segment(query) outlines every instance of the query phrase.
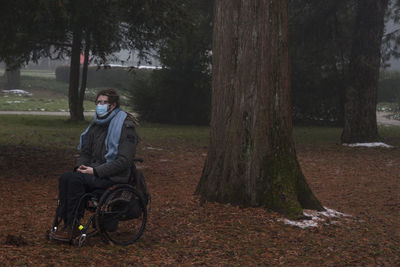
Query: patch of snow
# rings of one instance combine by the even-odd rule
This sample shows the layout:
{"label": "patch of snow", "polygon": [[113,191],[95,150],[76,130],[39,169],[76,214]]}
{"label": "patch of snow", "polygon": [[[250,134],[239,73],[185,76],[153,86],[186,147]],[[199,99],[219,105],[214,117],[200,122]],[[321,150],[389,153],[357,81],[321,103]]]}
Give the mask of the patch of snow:
{"label": "patch of snow", "polygon": [[157,66],[148,66],[144,65],[134,66],[129,66],[121,64],[116,64],[113,63],[109,64],[102,64],[102,66],[109,67],[114,67],[131,68],[144,69],[160,69],[163,67]]}
{"label": "patch of snow", "polygon": [[14,94],[20,96],[24,95],[31,96],[33,95],[31,93],[21,89],[12,89],[10,90],[3,90],[1,91],[5,94]]}
{"label": "patch of snow", "polygon": [[325,211],[319,212],[323,215],[327,217],[351,217],[351,215],[339,212],[335,210],[327,208],[328,207],[323,207],[327,210]]}
{"label": "patch of snow", "polygon": [[106,64],[101,64],[101,66],[108,67],[125,67],[127,66],[120,64],[108,63]]}
{"label": "patch of snow", "polygon": [[160,151],[164,150],[160,148],[156,148],[149,146],[144,148],[148,150],[154,150]]}
{"label": "patch of snow", "polygon": [[6,103],[11,104],[16,103],[14,104],[23,103],[26,101],[22,101],[17,100],[13,101],[6,101]]}
{"label": "patch of snow", "polygon": [[284,223],[290,225],[296,226],[301,228],[304,229],[310,227],[316,227],[318,226],[318,222],[312,219],[312,220],[294,221],[286,219],[284,219]]}
{"label": "patch of snow", "polygon": [[379,147],[392,148],[394,147],[381,142],[374,142],[372,143],[355,143],[349,144],[343,143],[344,146],[355,147]]}
{"label": "patch of snow", "polygon": [[[286,224],[302,228],[303,229],[310,227],[317,227],[319,223],[323,222],[328,218],[334,217],[338,218],[345,217],[351,217],[351,215],[350,215],[333,210],[326,207],[324,207],[326,211],[321,211],[321,212],[313,210],[304,210],[303,213],[306,217],[307,216],[312,218],[300,221],[294,221],[287,219],[280,219],[277,221],[282,221]],[[337,222],[333,222],[331,223],[335,223]]]}
{"label": "patch of snow", "polygon": [[139,69],[161,69],[161,67],[157,66],[145,66],[142,65],[137,67]]}

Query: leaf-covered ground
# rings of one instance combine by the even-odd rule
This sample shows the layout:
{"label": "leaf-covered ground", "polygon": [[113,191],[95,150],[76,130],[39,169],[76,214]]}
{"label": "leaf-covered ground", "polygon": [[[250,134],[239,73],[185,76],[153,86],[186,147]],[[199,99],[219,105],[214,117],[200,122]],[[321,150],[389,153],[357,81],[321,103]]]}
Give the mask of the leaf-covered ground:
{"label": "leaf-covered ground", "polygon": [[22,146],[1,146],[0,152],[0,266],[156,266],[160,265],[181,266],[197,265],[214,266],[277,266],[400,266],[400,148],[349,148],[338,145],[300,146],[297,150],[300,163],[311,187],[324,206],[351,215],[345,218],[331,218],[317,227],[304,229],[284,224],[280,215],[261,208],[241,208],[229,205],[210,203],[200,205],[198,197],[193,194],[200,176],[206,153],[206,148],[179,147],[175,145],[155,146],[142,144],[137,153],[146,160],[141,166],[146,177],[152,198],[146,232],[136,244],[125,247],[107,245],[98,237],[92,238],[81,248],[46,239],[45,234],[52,224],[57,197],[58,174],[70,170],[74,163],[74,151],[41,149]]}

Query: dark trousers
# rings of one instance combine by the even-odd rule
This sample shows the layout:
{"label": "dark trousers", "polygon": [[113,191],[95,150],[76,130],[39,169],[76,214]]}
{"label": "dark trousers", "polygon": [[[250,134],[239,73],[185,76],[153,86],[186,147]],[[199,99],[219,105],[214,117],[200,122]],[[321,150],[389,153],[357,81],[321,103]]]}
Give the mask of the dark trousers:
{"label": "dark trousers", "polygon": [[86,193],[92,192],[97,189],[105,189],[113,185],[114,183],[107,179],[101,179],[89,174],[85,174],[78,172],[69,172],[62,174],[59,180],[59,198],[60,204],[58,212],[58,216],[59,216],[63,219],[65,224],[72,224],[74,217],[76,208],[79,202],[79,199]]}

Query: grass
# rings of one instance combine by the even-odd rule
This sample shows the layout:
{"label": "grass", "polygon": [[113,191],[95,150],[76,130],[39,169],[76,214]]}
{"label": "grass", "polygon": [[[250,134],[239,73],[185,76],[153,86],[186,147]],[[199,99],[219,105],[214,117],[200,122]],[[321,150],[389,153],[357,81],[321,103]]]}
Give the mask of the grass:
{"label": "grass", "polygon": [[[15,144],[28,143],[35,145],[58,144],[62,147],[73,147],[68,142],[72,142],[75,146],[81,131],[86,127],[88,123],[72,124],[67,122],[67,117],[6,116],[0,116],[2,124],[0,143],[11,142]],[[22,69],[21,74],[21,89],[28,90],[38,88],[45,91],[44,96],[19,97],[15,96],[0,97],[0,110],[33,111],[68,111],[68,101],[66,96],[68,91],[68,84],[55,81],[55,74],[48,71]],[[199,147],[206,147],[208,143],[209,127],[183,126],[175,126],[159,124],[144,124],[137,130],[143,142],[161,146],[171,144],[193,145]],[[341,128],[325,127],[294,127],[294,140],[296,144],[314,145],[333,144],[340,143]],[[380,133],[383,139],[396,144],[400,144],[399,138],[400,134],[399,127],[380,127]],[[391,103],[380,103],[377,109],[383,111],[398,111],[398,105]],[[93,100],[98,90],[103,88],[91,88],[86,91],[87,99]],[[84,101],[84,107],[85,111],[94,111],[93,101]],[[126,92],[122,92],[121,100],[123,104],[129,104],[129,96]],[[122,106],[126,111],[131,111],[130,107]],[[52,95],[51,92],[57,92],[57,96]],[[0,77],[0,84],[4,78]],[[63,135],[66,140],[61,140]]]}
{"label": "grass", "polygon": [[[68,97],[57,97],[35,96],[18,96],[10,94],[5,94],[1,97],[0,95],[0,110],[3,111],[60,111],[69,111]],[[95,111],[95,106],[92,100],[84,100],[84,111]],[[121,105],[124,110],[131,112],[132,110],[129,106]]]}
{"label": "grass", "polygon": [[[29,90],[32,89],[38,89],[49,90],[61,93],[67,95],[68,91],[68,84],[56,81],[54,72],[52,72],[45,70],[34,70],[23,69],[21,72],[21,81],[20,88],[14,88],[17,89]],[[0,85],[4,84],[4,69],[0,69]]]}
{"label": "grass", "polygon": [[26,76],[36,77],[47,78],[55,79],[55,73],[54,71],[46,70],[36,69],[38,70],[32,69],[24,69],[21,71],[21,75]]}
{"label": "grass", "polygon": [[[320,146],[323,145],[327,145],[340,144],[341,142],[340,138],[343,128],[327,127],[295,127],[293,136],[294,140],[297,145],[316,145]],[[382,142],[394,146],[400,146],[400,127],[394,126],[379,126],[378,131]]]}
{"label": "grass", "polygon": [[180,143],[183,145],[193,145],[199,147],[204,147],[208,145],[209,127],[203,126],[181,126],[161,124],[154,124],[146,123],[138,127],[138,133],[141,138],[146,142],[158,145],[174,144],[175,145]]}
{"label": "grass", "polygon": [[[52,116],[16,115],[0,115],[0,123],[2,127],[0,131],[0,144],[13,145],[23,145],[45,147],[56,147],[66,149],[74,149],[79,142],[79,136],[89,124],[89,121],[74,123],[68,121],[68,117]],[[152,145],[163,146],[170,144],[176,144],[184,146],[206,146],[208,143],[208,127],[184,126],[178,126],[151,124],[145,124],[137,128],[138,135],[140,136],[143,144],[151,143]]]}
{"label": "grass", "polygon": [[40,89],[53,91],[67,95],[68,93],[68,84],[66,83],[61,82],[57,81],[53,78],[47,78],[31,76],[21,76],[21,85],[19,89],[27,90],[34,89]]}
{"label": "grass", "polygon": [[[68,121],[68,117],[50,116],[18,115],[0,115],[0,123],[2,126],[0,132],[0,144],[26,145],[44,147],[55,147],[73,149],[78,144],[80,133],[88,126],[89,121],[74,123]],[[138,135],[140,136],[142,145],[152,145],[165,147],[169,145],[182,146],[207,147],[209,139],[209,127],[201,126],[183,126],[156,124],[145,123],[137,128]],[[294,140],[297,145],[332,145],[340,143],[341,128],[322,127],[296,127],[294,130]],[[379,131],[384,141],[392,145],[400,145],[400,127],[390,126],[392,127],[380,127]]]}
{"label": "grass", "polygon": [[[0,111],[68,111],[69,109],[67,94],[68,96],[68,84],[66,83],[56,81],[54,73],[48,71],[38,70],[21,70],[21,84],[19,89],[25,90],[29,92],[33,92],[33,96],[20,96],[8,94],[0,95]],[[94,111],[93,101],[98,91],[106,88],[88,88],[85,95],[84,108],[85,111]],[[121,100],[122,108],[128,111],[133,111],[128,105],[129,103],[129,92],[123,91],[121,95]],[[4,83],[4,78],[1,74],[5,71],[0,69],[0,85]]]}
{"label": "grass", "polygon": [[[0,97],[0,110],[5,111],[69,111],[68,98],[61,98],[39,97],[25,97],[9,95],[10,96],[4,97],[6,96]],[[84,101],[84,107],[85,111],[94,111],[94,105],[92,101]]]}
{"label": "grass", "polygon": [[331,144],[335,144],[340,143],[340,139],[342,128],[330,127],[294,127],[293,137],[296,144],[315,145]]}
{"label": "grass", "polygon": [[[54,71],[38,69],[21,69],[21,76],[41,77],[44,78],[51,78],[55,79],[55,73]],[[5,69],[4,68],[0,68],[0,75],[3,76],[4,74]]]}
{"label": "grass", "polygon": [[3,126],[0,132],[0,144],[11,145],[23,145],[39,147],[48,147],[66,148],[70,149],[76,147],[79,141],[79,134],[87,127],[88,123],[86,122],[74,123],[68,122],[67,117],[47,116],[35,116],[3,115],[0,118],[0,122]]}
{"label": "grass", "polygon": [[382,141],[393,146],[400,146],[400,127],[392,126],[382,126],[380,127],[379,128],[379,133],[382,139]]}

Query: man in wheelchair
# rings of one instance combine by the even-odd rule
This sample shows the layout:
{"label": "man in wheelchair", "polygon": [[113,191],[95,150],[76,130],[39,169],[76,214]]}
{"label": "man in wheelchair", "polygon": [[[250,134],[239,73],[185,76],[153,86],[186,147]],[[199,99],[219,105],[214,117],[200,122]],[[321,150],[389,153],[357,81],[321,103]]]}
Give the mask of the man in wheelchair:
{"label": "man in wheelchair", "polygon": [[85,131],[81,134],[79,148],[81,153],[73,171],[62,174],[59,180],[59,204],[56,215],[63,220],[63,227],[57,227],[49,233],[49,238],[62,241],[69,241],[73,238],[79,235],[80,231],[78,225],[74,225],[77,207],[81,198],[84,194],[98,190],[104,190],[116,184],[127,184],[135,168],[131,168],[134,164],[133,160],[135,155],[137,142],[137,137],[135,129],[136,122],[133,116],[120,109],[119,96],[115,90],[111,89],[100,91],[96,98],[96,112],[93,120]]}

